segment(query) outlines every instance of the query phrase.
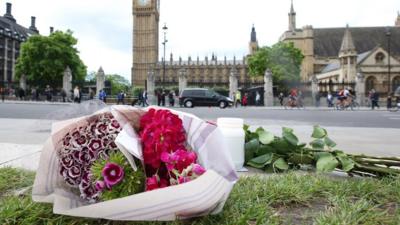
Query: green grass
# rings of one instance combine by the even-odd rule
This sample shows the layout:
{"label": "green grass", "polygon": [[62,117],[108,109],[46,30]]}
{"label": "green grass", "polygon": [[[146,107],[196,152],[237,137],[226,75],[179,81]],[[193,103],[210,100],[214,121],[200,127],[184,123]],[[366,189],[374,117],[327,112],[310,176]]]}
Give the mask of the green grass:
{"label": "green grass", "polygon": [[212,216],[208,216],[190,220],[170,222],[134,222],[128,223],[103,220],[93,220],[76,218],[52,214],[52,206],[48,204],[33,203],[29,195],[23,196],[10,196],[9,194],[12,190],[32,185],[33,179],[32,173],[14,169],[6,168],[0,170],[0,216],[0,224],[142,224],[146,225],[155,224],[172,224],[177,225],[194,224],[198,225],[231,224],[339,224],[349,225],[354,224],[400,224],[400,178],[388,178],[380,180],[368,178],[363,179],[353,178],[334,178],[330,176],[311,174],[290,173],[279,175],[273,175],[269,178],[261,177],[253,177],[241,178],[234,188],[228,200],[222,213]]}

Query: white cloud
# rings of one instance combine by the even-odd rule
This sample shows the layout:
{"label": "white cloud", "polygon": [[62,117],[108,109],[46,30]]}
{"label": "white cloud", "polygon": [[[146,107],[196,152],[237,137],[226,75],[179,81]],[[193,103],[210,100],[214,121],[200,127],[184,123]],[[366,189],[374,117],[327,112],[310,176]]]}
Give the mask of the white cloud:
{"label": "white cloud", "polygon": [[[174,58],[193,56],[191,58],[209,56],[214,52],[221,58],[225,55],[231,59],[235,54],[239,59],[247,53],[252,23],[256,28],[259,45],[273,45],[287,28],[288,21],[287,16],[290,5],[290,0],[176,0],[161,0],[161,7],[160,28],[166,21],[168,28],[167,58],[170,52],[174,52]],[[89,71],[96,71],[102,65],[106,73],[118,73],[130,80],[132,43],[132,0],[10,0],[12,1],[1,1],[0,14],[4,14],[6,2],[13,2],[13,14],[19,24],[29,27],[31,15],[37,16],[37,26],[42,34],[48,35],[50,25],[61,30],[72,29],[79,42],[78,47],[81,53],[81,57],[87,66]],[[351,26],[392,26],[400,6],[400,2],[396,0],[387,0],[383,1],[373,0],[294,0],[294,6],[297,13],[297,26],[301,27],[309,24],[315,27],[344,27],[347,23]],[[162,53],[162,46],[160,45],[160,57]]]}

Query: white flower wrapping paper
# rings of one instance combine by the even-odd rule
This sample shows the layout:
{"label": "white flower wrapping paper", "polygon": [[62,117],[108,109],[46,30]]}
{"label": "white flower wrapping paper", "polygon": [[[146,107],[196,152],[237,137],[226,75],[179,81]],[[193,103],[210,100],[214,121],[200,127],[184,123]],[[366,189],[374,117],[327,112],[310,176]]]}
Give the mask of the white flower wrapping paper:
{"label": "white flower wrapping paper", "polygon": [[[33,200],[37,202],[53,203],[53,213],[81,217],[128,221],[168,221],[201,216],[209,214],[216,214],[222,211],[224,205],[238,177],[224,139],[219,129],[214,125],[200,119],[194,115],[169,109],[173,113],[178,115],[182,119],[187,138],[187,142],[198,155],[198,161],[207,171],[198,178],[190,182],[125,197],[108,201],[90,204],[84,201],[67,187],[63,178],[59,173],[59,165],[57,157],[57,150],[60,142],[69,130],[84,125],[94,115],[110,111],[124,129],[117,137],[116,143],[125,155],[130,153],[136,157],[141,158],[140,144],[137,140],[137,136],[132,126],[133,117],[139,115],[139,109],[128,106],[112,106],[97,112],[92,115],[59,122],[53,124],[51,136],[45,143],[41,156],[38,170],[36,175],[32,193]],[[150,107],[144,110],[147,111]]]}

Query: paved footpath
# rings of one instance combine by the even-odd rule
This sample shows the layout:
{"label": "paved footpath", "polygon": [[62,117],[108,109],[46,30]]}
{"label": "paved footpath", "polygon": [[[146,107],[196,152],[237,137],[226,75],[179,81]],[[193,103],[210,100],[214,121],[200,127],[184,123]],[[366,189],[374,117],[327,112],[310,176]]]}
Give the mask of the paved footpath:
{"label": "paved footpath", "polygon": [[[21,167],[31,170],[36,170],[38,166],[42,145],[49,136],[52,121],[46,120],[20,119],[0,119],[0,167],[9,166]],[[400,157],[400,129],[388,128],[362,128],[340,127],[325,127],[328,131],[330,137],[338,144],[337,148],[349,153],[363,153],[368,155]],[[281,127],[285,126],[293,128],[300,141],[308,143],[311,139],[310,136],[313,129],[311,125],[286,121],[264,120],[247,120],[246,123],[250,124],[252,129],[256,129],[257,127],[261,126],[277,135],[281,136]]]}

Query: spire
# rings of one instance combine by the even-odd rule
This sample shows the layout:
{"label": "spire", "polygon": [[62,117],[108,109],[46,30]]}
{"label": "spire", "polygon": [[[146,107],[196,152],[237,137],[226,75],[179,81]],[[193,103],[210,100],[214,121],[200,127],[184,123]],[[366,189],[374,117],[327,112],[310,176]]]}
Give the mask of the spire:
{"label": "spire", "polygon": [[398,10],[397,13],[397,18],[395,22],[395,26],[400,26],[400,13]]}
{"label": "spire", "polygon": [[293,5],[293,0],[291,0],[291,8],[290,12],[291,14],[295,14],[294,8]]}
{"label": "spire", "polygon": [[256,33],[255,28],[253,23],[251,34],[251,41],[249,42],[257,42]]}
{"label": "spire", "polygon": [[289,14],[288,13],[289,19],[289,31],[295,32],[296,28],[296,12],[294,10],[293,4],[293,0],[291,0],[291,8]]}
{"label": "spire", "polygon": [[340,52],[345,52],[356,51],[353,40],[348,24],[347,23],[346,28],[342,42],[341,49],[340,47]]}

